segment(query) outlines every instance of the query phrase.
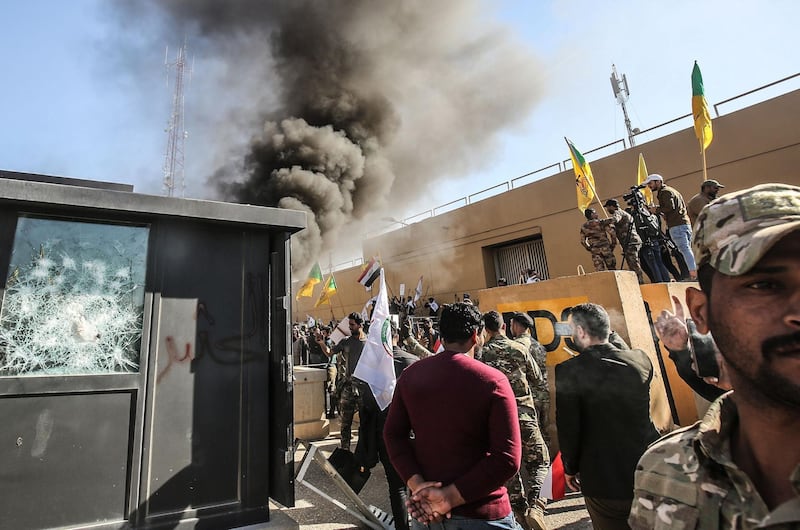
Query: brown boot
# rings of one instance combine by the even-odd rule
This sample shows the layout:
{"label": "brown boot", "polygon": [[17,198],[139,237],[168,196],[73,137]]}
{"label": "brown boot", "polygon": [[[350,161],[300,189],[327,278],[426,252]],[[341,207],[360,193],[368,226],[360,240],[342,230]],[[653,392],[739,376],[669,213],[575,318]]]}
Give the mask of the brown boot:
{"label": "brown boot", "polygon": [[512,507],[515,518],[518,524],[525,530],[534,530],[529,524],[526,518],[526,514],[529,509],[525,507]]}
{"label": "brown boot", "polygon": [[525,514],[525,521],[532,530],[548,530],[542,506],[537,503],[528,509]]}

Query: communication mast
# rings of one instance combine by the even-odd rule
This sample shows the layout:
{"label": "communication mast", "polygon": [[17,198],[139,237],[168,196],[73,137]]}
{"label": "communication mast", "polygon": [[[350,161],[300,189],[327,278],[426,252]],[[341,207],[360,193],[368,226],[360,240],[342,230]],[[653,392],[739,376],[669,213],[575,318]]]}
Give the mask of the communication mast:
{"label": "communication mast", "polygon": [[628,133],[628,137],[631,147],[635,146],[635,134],[639,133],[639,128],[632,128],[627,110],[626,103],[630,95],[626,77],[623,73],[621,80],[618,76],[616,68],[614,64],[612,64],[612,73],[610,78],[613,92],[617,102],[621,105],[624,116],[625,125]]}
{"label": "communication mast", "polygon": [[[185,141],[188,135],[184,125],[184,78],[187,70],[186,57],[187,46],[185,39],[183,45],[178,51],[176,59],[173,63],[168,62],[168,48],[165,52],[165,66],[168,72],[167,86],[169,86],[169,76],[170,70],[174,69],[174,87],[171,113],[166,131],[168,136],[163,168],[163,191],[168,196],[174,196],[177,191],[182,198],[185,193],[184,169]],[[189,75],[191,78],[191,68],[189,68]]]}

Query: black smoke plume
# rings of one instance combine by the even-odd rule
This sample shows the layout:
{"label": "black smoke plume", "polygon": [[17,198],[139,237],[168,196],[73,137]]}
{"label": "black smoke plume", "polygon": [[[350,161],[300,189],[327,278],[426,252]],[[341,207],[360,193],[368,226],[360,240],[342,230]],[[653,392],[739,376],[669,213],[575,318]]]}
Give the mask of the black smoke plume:
{"label": "black smoke plume", "polygon": [[[209,177],[209,184],[226,200],[308,211],[308,227],[293,240],[293,268],[297,271],[308,267],[320,254],[343,244],[359,243],[364,227],[381,216],[399,215],[425,194],[435,180],[474,171],[490,154],[498,133],[525,118],[540,90],[535,78],[536,64],[529,52],[489,15],[491,4],[476,0],[280,0],[151,0],[144,4],[128,1],[126,13],[158,13],[166,27],[188,32],[190,42],[227,65],[220,80],[218,97],[225,97],[225,87],[244,84],[262,89],[235,105],[258,120],[261,130],[242,130],[240,135],[252,137],[244,153],[228,154]],[[235,147],[222,145],[214,148],[231,151]]]}

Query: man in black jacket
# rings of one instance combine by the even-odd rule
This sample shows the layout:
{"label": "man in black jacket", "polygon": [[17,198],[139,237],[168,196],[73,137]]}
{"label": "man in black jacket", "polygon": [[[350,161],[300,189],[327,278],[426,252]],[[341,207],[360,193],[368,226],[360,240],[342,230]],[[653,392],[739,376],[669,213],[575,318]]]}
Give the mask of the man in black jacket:
{"label": "man in black jacket", "polygon": [[569,320],[573,328],[573,341],[580,355],[556,366],[556,417],[559,441],[567,484],[574,491],[582,490],[594,528],[598,530],[628,529],[627,521],[633,497],[633,480],[636,464],[650,443],[659,437],[651,419],[649,387],[653,374],[653,367],[647,355],[640,350],[621,350],[608,342],[610,324],[607,312],[599,305],[587,303],[574,307],[570,312]]}
{"label": "man in black jacket", "polygon": [[[380,461],[383,465],[389,488],[389,494],[394,520],[394,528],[398,530],[409,530],[408,515],[406,508],[406,485],[392,465],[389,459],[383,437],[383,430],[389,408],[381,411],[367,383],[361,383],[360,390],[362,398],[362,406],[360,410],[359,438],[355,453],[355,458],[364,468],[371,469]],[[398,346],[399,336],[399,330],[394,321],[390,321],[395,375],[398,379],[402,372],[420,358],[403,350]]]}

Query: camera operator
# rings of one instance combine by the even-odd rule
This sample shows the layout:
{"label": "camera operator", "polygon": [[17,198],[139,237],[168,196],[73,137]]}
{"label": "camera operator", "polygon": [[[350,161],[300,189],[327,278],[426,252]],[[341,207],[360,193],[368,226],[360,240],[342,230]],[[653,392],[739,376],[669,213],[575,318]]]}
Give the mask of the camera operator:
{"label": "camera operator", "polygon": [[605,202],[604,206],[612,216],[617,236],[622,248],[622,252],[623,260],[627,262],[630,269],[636,273],[639,284],[644,284],[644,274],[640,264],[639,255],[642,245],[642,241],[638,233],[635,229],[635,222],[632,216],[627,212],[621,209],[617,199],[609,199]]}
{"label": "camera operator", "polygon": [[688,269],[688,276],[681,279],[697,280],[696,264],[690,247],[692,234],[692,229],[684,200],[681,194],[676,189],[664,184],[662,175],[656,174],[650,174],[644,182],[650,189],[656,197],[659,205],[651,207],[651,213],[664,216],[667,225],[670,238],[677,247]]}
{"label": "camera operator", "polygon": [[662,259],[661,250],[662,241],[666,237],[661,233],[659,219],[648,211],[645,205],[644,197],[640,190],[643,186],[632,186],[630,192],[622,197],[629,206],[628,211],[634,221],[634,226],[642,241],[641,254],[641,264],[652,283],[670,282],[669,273]]}

